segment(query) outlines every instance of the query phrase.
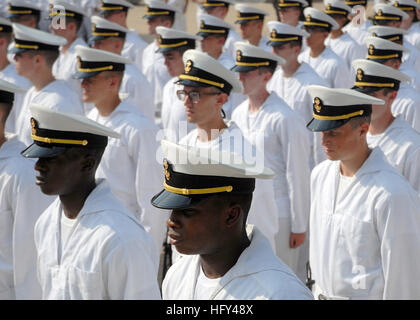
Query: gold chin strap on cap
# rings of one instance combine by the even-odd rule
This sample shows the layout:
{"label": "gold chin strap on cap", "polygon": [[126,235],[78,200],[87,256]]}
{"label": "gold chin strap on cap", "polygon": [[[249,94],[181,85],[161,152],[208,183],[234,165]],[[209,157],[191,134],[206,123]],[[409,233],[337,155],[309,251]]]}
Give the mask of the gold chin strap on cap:
{"label": "gold chin strap on cap", "polygon": [[364,111],[365,110],[359,110],[359,111],[348,114],[336,116],[324,116],[318,115],[314,113],[313,116],[315,119],[322,120],[341,120],[346,119],[357,116],[362,115],[363,115]]}
{"label": "gold chin strap on cap", "polygon": [[123,6],[111,7],[106,7],[102,6],[101,5],[100,10],[105,11],[120,10],[124,10],[124,7]]}
{"label": "gold chin strap on cap", "polygon": [[173,48],[183,46],[188,44],[188,42],[186,41],[182,41],[182,42],[171,44],[159,44],[159,47],[162,48]]}
{"label": "gold chin strap on cap", "polygon": [[207,84],[218,87],[223,88],[224,88],[224,83],[220,83],[209,80],[203,79],[198,77],[190,76],[182,74],[179,77],[179,79],[184,80],[190,80]]}
{"label": "gold chin strap on cap", "polygon": [[253,63],[249,62],[241,62],[235,61],[236,65],[241,66],[248,66],[253,67],[268,66],[270,63],[268,61],[264,62],[257,62]]}
{"label": "gold chin strap on cap", "polygon": [[87,72],[87,73],[91,72],[108,71],[109,71],[113,70],[113,66],[111,65],[112,66],[108,66],[96,68],[78,68],[78,71],[81,72]]}
{"label": "gold chin strap on cap", "polygon": [[296,37],[283,38],[279,38],[269,37],[269,40],[272,41],[282,42],[289,41],[297,40],[299,39],[296,35]]}
{"label": "gold chin strap on cap", "polygon": [[358,81],[354,82],[355,87],[356,86],[363,87],[382,87],[386,88],[388,87],[390,88],[394,87],[395,84],[393,83],[378,83],[360,82],[359,83]]}
{"label": "gold chin strap on cap", "polygon": [[31,49],[38,50],[39,48],[39,46],[35,45],[27,45],[15,43],[15,47],[20,48],[27,49]]}
{"label": "gold chin strap on cap", "polygon": [[237,20],[239,21],[242,20],[256,20],[261,18],[257,15],[256,16],[244,17],[237,17],[236,21]]}
{"label": "gold chin strap on cap", "polygon": [[32,133],[31,138],[35,141],[37,141],[52,144],[50,143],[66,144],[77,145],[81,145],[85,146],[89,143],[88,142],[87,140],[78,140],[62,139],[58,139],[42,137],[37,136],[33,134]]}
{"label": "gold chin strap on cap", "polygon": [[165,181],[164,184],[164,189],[172,193],[183,195],[193,195],[208,194],[224,192],[230,192],[233,190],[233,186],[226,186],[210,188],[196,189],[177,188],[167,185]]}

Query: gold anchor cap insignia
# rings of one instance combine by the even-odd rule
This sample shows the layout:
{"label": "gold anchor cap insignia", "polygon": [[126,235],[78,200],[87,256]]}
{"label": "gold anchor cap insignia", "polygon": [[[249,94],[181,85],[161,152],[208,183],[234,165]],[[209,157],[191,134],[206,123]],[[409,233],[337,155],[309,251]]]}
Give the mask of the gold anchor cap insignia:
{"label": "gold anchor cap insignia", "polygon": [[33,118],[31,118],[32,134],[32,135],[36,135],[36,129],[37,125],[35,119]]}
{"label": "gold anchor cap insignia", "polygon": [[311,20],[311,16],[309,15],[307,15],[306,20],[308,22],[312,21]]}
{"label": "gold anchor cap insignia", "polygon": [[362,69],[358,68],[360,69],[357,69],[357,79],[360,81],[362,81],[364,73]]}
{"label": "gold anchor cap insignia", "polygon": [[168,164],[167,160],[164,160],[164,164],[163,162],[164,167],[166,180],[169,180],[170,178],[170,173],[168,169],[169,168],[169,164]]}
{"label": "gold anchor cap insignia", "polygon": [[274,38],[276,38],[277,34],[276,30],[274,28],[271,33],[271,37]]}
{"label": "gold anchor cap insignia", "polygon": [[190,60],[189,59],[186,63],[185,68],[184,70],[186,71],[184,72],[188,74],[191,70],[193,65],[193,62]]}
{"label": "gold anchor cap insignia", "polygon": [[240,50],[237,50],[237,58],[236,56],[237,61],[241,61],[242,58],[242,54]]}
{"label": "gold anchor cap insignia", "polygon": [[381,9],[379,9],[377,14],[379,15],[377,16],[382,16],[382,14],[383,14]]}
{"label": "gold anchor cap insignia", "polygon": [[373,45],[371,45],[373,44],[369,45],[369,54],[372,55],[374,54],[374,49],[375,49]]}
{"label": "gold anchor cap insignia", "polygon": [[314,107],[318,114],[319,112],[320,114],[321,108],[321,101],[317,96],[314,100]]}

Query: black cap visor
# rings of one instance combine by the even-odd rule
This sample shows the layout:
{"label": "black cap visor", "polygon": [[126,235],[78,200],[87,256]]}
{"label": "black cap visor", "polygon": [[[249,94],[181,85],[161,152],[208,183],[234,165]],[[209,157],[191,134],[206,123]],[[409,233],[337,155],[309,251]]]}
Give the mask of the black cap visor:
{"label": "black cap visor", "polygon": [[331,130],[338,128],[342,126],[348,122],[351,118],[347,119],[339,120],[321,120],[314,118],[307,124],[307,127],[310,131],[315,132],[319,132]]}
{"label": "black cap visor", "polygon": [[27,158],[47,158],[56,156],[65,152],[69,149],[68,148],[55,146],[41,146],[35,143],[32,143],[31,145],[21,152],[21,155]]}
{"label": "black cap visor", "polygon": [[197,195],[191,196],[176,194],[168,191],[164,189],[152,198],[151,203],[154,206],[161,209],[177,209],[179,210],[188,208],[199,204],[205,200],[209,197],[216,194]]}
{"label": "black cap visor", "polygon": [[232,70],[230,71],[239,72],[249,72],[254,70],[258,68],[259,67],[247,66],[242,66],[236,65],[230,69]]}

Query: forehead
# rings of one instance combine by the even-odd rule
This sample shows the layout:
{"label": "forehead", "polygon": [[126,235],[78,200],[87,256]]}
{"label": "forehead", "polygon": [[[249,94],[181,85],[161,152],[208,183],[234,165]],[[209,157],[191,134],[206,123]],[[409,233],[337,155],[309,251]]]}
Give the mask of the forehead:
{"label": "forehead", "polygon": [[195,87],[189,86],[185,86],[183,87],[184,91],[189,92],[193,91],[198,92],[206,92],[210,91],[210,88],[212,87]]}

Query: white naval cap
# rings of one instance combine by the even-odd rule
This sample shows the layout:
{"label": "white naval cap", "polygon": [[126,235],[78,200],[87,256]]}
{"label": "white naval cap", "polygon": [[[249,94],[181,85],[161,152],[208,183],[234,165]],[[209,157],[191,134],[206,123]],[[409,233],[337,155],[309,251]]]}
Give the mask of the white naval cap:
{"label": "white naval cap", "polygon": [[37,50],[58,51],[60,46],[64,45],[68,42],[65,38],[46,32],[15,23],[12,24],[13,28],[14,38],[15,41],[14,46],[10,51],[12,53],[18,53],[30,50]]}
{"label": "white naval cap", "polygon": [[128,11],[128,9],[133,8],[135,8],[133,4],[127,1],[123,0],[101,0],[101,2],[99,10],[99,14],[102,15],[109,13],[123,11]]}
{"label": "white naval cap", "polygon": [[215,87],[228,94],[228,95],[232,92],[242,92],[242,85],[233,72],[227,69],[216,60],[208,55],[208,54],[201,51],[190,49],[185,52],[183,56],[184,68],[184,72],[179,77],[178,83],[182,85],[196,87]]}
{"label": "white naval cap", "polygon": [[233,26],[221,19],[209,14],[204,13],[199,16],[200,24],[200,29],[196,34],[204,37],[214,35],[224,35],[227,37],[229,30],[233,28]]}
{"label": "white naval cap", "polygon": [[415,11],[416,9],[420,9],[420,4],[413,0],[391,0],[388,2],[397,8],[404,11]]}
{"label": "white naval cap", "polygon": [[129,31],[128,29],[120,25],[120,24],[109,21],[99,16],[91,16],[92,29],[92,33],[90,39],[89,37],[89,42],[105,39],[111,37],[117,37],[125,39],[126,35]]}
{"label": "white naval cap", "polygon": [[352,89],[330,88],[317,85],[311,85],[306,88],[313,99],[313,119],[307,124],[307,128],[312,131],[326,131],[335,129],[347,123],[352,118],[360,116],[367,116],[371,114],[372,108],[372,104],[379,105],[384,105],[384,101],[359,92]]}
{"label": "white naval cap", "polygon": [[[62,0],[51,0],[49,1],[50,5],[50,17],[58,15],[63,15],[77,19],[82,20],[86,13],[83,9],[82,7],[79,7],[71,4],[66,1]],[[65,12],[61,12],[62,10],[63,8]]]}
{"label": "white naval cap", "polygon": [[177,209],[186,208],[197,204],[209,196],[222,193],[233,194],[251,194],[255,188],[255,179],[270,179],[274,177],[274,172],[270,169],[258,164],[247,164],[239,154],[230,153],[213,149],[212,150],[192,147],[177,144],[162,139],[161,145],[164,156],[163,162],[165,179],[163,185],[164,189],[152,198],[152,204],[156,207],[164,209]]}
{"label": "white naval cap", "polygon": [[8,18],[10,19],[17,18],[23,15],[40,15],[41,8],[35,3],[33,1],[17,0],[9,0],[8,2],[9,6],[8,13]]}
{"label": "white naval cap", "polygon": [[2,79],[0,79],[0,103],[7,103],[12,104],[14,100],[14,97],[15,93],[23,93],[27,90],[25,88],[21,87]]}
{"label": "white naval cap", "polygon": [[370,26],[367,30],[373,37],[377,37],[394,42],[401,41],[403,40],[403,35],[404,35],[408,34],[408,30],[402,29],[404,28],[398,28],[385,26],[373,25],[375,26]]}
{"label": "white naval cap", "polygon": [[117,71],[124,72],[126,63],[127,65],[133,63],[127,58],[117,54],[110,52],[102,50],[96,49],[91,48],[80,45],[76,45],[75,50],[78,57],[78,69],[73,78],[81,79],[95,76],[101,72],[106,71]]}
{"label": "white naval cap", "polygon": [[397,90],[399,89],[400,82],[407,82],[412,79],[405,74],[388,66],[384,65],[380,63],[364,59],[357,59],[352,62],[352,68],[356,71],[356,79],[354,85],[355,85],[354,89],[360,92],[368,93],[380,90],[386,88]]}
{"label": "white naval cap", "polygon": [[303,8],[308,6],[309,5],[307,1],[305,0],[279,0],[278,3],[278,8],[280,9],[284,8],[291,7]]}
{"label": "white naval cap", "polygon": [[304,26],[310,28],[324,28],[328,30],[337,30],[339,27],[338,23],[331,17],[327,14],[319,10],[312,7],[306,7],[303,12],[305,17]]}
{"label": "white naval cap", "polygon": [[384,61],[390,59],[401,59],[404,52],[409,52],[411,51],[403,46],[389,40],[381,39],[383,38],[369,36],[365,38],[365,44],[368,49],[368,53],[367,57],[369,60],[380,61],[378,62]]}
{"label": "white naval cap", "polygon": [[267,24],[267,28],[269,29],[270,35],[268,44],[271,46],[277,46],[281,45],[290,41],[294,41],[298,40],[302,41],[302,38],[310,36],[308,35],[310,34],[301,28],[292,26],[288,24],[275,21],[268,21]]}
{"label": "white naval cap", "polygon": [[182,31],[176,29],[159,26],[155,28],[158,36],[159,52],[165,52],[173,50],[182,47],[186,47],[191,49],[195,49],[196,44],[196,40],[202,40],[202,37],[195,35]]}
{"label": "white naval cap", "polygon": [[234,44],[236,51],[236,59],[235,66],[230,70],[237,72],[246,72],[251,71],[257,68],[264,67],[272,68],[274,71],[278,65],[284,65],[285,61],[282,57],[250,44],[247,42],[241,42],[239,41]]}
{"label": "white naval cap", "polygon": [[346,16],[352,13],[352,8],[343,1],[341,0],[324,0],[324,5],[325,7],[324,11],[326,14],[333,15],[344,15]]}
{"label": "white naval cap", "polygon": [[392,5],[390,4],[378,3],[373,6],[374,15],[373,18],[373,22],[380,21],[400,21],[404,19],[404,20],[409,18],[408,14]]}
{"label": "white naval cap", "polygon": [[145,1],[146,5],[146,12],[143,18],[149,19],[158,16],[170,16],[174,17],[175,13],[179,14],[183,14],[182,13],[178,8],[159,0],[147,0]]}
{"label": "white naval cap", "polygon": [[108,141],[108,137],[116,138],[120,138],[120,135],[111,129],[81,115],[61,112],[47,108],[45,106],[37,104],[31,104],[29,109],[32,115],[31,122],[27,124],[32,126],[32,132],[31,136],[34,141],[31,145],[22,152],[23,156],[31,158],[48,157],[52,157],[64,152],[69,148],[75,147],[94,148],[102,148],[106,146]]}
{"label": "white naval cap", "polygon": [[246,4],[237,4],[236,3],[235,8],[237,12],[237,17],[235,23],[241,24],[253,20],[263,20],[265,16],[270,14],[266,11]]}
{"label": "white naval cap", "polygon": [[13,31],[12,22],[6,18],[0,17],[0,33],[12,33]]}

